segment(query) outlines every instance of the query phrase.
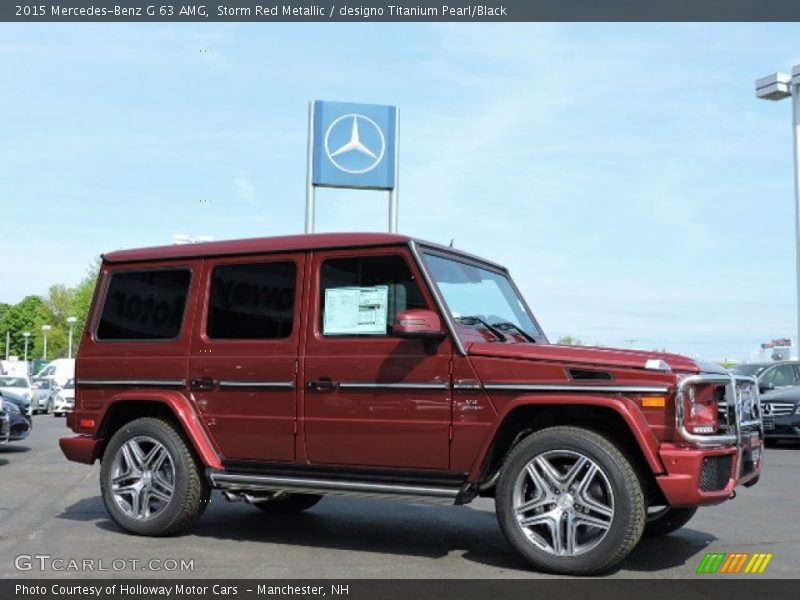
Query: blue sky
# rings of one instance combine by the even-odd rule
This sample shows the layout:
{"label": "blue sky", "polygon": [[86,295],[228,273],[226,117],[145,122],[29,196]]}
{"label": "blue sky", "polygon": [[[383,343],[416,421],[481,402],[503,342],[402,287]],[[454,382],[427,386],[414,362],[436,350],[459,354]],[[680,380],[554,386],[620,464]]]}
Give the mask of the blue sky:
{"label": "blue sky", "polygon": [[[395,104],[401,108],[400,231],[493,258],[508,265],[551,339],[570,333],[588,343],[668,349],[712,359],[747,358],[760,341],[791,335],[795,328],[794,256],[790,102],[760,103],[753,95],[753,79],[800,62],[799,24],[379,24],[25,25],[0,23],[0,221],[6,234],[0,261],[0,301],[15,302],[56,282],[76,284],[92,257],[112,249],[169,243],[176,232],[222,239],[301,232],[303,226],[307,101],[317,98]],[[321,190],[318,194],[318,231],[385,230],[385,194]]]}

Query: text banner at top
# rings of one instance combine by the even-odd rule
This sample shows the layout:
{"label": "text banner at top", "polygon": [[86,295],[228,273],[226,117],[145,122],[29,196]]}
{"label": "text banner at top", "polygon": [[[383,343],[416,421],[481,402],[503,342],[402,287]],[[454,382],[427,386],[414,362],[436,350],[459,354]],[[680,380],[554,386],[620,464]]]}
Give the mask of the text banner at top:
{"label": "text banner at top", "polygon": [[500,22],[593,21],[597,22],[654,21],[733,22],[800,21],[800,2],[796,0],[505,0],[478,2],[459,0],[438,1],[422,0],[347,0],[274,2],[253,0],[233,0],[209,3],[171,2],[151,0],[78,0],[24,2],[6,0],[0,3],[0,22],[210,22],[217,21],[262,22],[298,22],[351,21],[414,22],[427,21],[450,22]]}

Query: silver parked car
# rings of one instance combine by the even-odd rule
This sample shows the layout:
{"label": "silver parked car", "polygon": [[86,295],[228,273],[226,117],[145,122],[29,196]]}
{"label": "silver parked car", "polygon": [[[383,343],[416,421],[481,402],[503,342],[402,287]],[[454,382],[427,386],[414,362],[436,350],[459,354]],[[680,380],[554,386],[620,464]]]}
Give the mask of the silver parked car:
{"label": "silver parked car", "polygon": [[53,379],[48,377],[41,377],[32,379],[33,395],[31,400],[32,410],[34,414],[38,414],[42,413],[51,414],[53,407],[54,397],[58,389],[57,385]]}

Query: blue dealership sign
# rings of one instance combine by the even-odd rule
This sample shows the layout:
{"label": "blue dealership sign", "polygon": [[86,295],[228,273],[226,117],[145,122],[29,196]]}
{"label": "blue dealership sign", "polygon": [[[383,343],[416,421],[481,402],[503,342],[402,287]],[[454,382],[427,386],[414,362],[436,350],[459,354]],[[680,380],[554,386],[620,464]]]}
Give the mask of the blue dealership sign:
{"label": "blue dealership sign", "polygon": [[396,186],[397,120],[397,109],[392,106],[321,101],[315,101],[312,106],[313,114],[311,147],[312,155],[312,185],[317,186],[393,190]]}

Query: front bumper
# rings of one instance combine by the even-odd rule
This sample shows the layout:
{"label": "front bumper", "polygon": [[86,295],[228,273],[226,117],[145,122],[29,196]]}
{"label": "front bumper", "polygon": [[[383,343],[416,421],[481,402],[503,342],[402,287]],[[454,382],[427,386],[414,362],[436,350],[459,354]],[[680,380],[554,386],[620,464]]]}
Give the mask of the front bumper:
{"label": "front bumper", "polygon": [[106,440],[96,438],[86,435],[74,435],[59,439],[59,445],[63,453],[68,460],[88,464],[93,464],[100,456]]}
{"label": "front bumper", "polygon": [[666,443],[661,445],[660,456],[667,471],[665,475],[656,476],[656,480],[668,504],[677,507],[711,505],[723,502],[731,497],[736,486],[741,485],[749,487],[757,483],[761,472],[762,442],[760,436],[754,436],[750,439],[748,447],[740,453],[737,446],[714,448],[696,448]]}
{"label": "front bumper", "polygon": [[[760,477],[764,439],[757,388],[755,380],[714,374],[690,376],[680,381],[676,398],[676,429],[681,439],[678,443],[663,443],[659,451],[666,474],[656,476],[656,480],[668,504],[677,507],[708,505],[720,503],[731,497],[737,485],[753,486]],[[726,385],[725,404],[726,425],[722,434],[704,435],[689,433],[685,420],[685,402],[693,399],[692,385]]]}
{"label": "front bumper", "polygon": [[800,439],[800,415],[793,415],[771,416],[766,415],[763,417],[764,427],[764,434],[766,439],[784,439],[788,440],[795,439]]}
{"label": "front bumper", "polygon": [[0,417],[0,444],[10,442],[10,418],[8,414],[2,414]]}
{"label": "front bumper", "polygon": [[53,405],[52,412],[60,414],[62,413],[64,414],[73,412],[74,408],[74,400],[56,400]]}

